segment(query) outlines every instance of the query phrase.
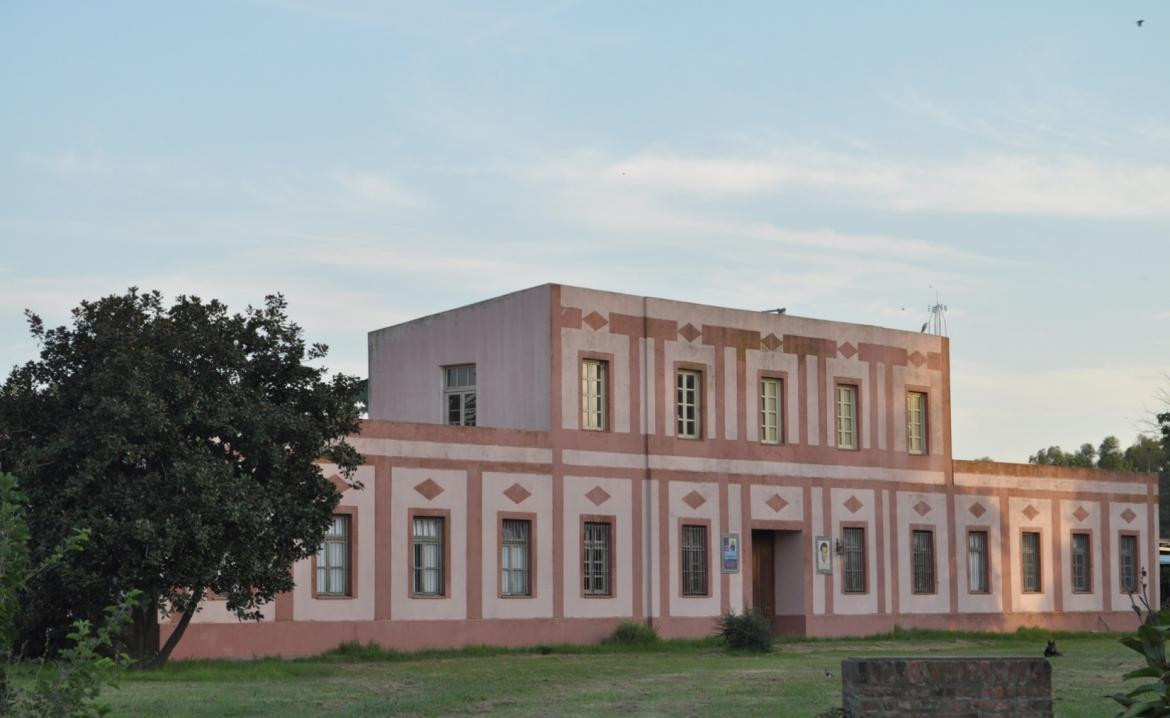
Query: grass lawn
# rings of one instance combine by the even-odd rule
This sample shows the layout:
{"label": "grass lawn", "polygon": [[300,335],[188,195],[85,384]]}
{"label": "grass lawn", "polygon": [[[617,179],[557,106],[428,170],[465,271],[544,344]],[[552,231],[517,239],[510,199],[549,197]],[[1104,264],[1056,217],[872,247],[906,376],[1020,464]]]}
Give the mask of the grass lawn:
{"label": "grass lawn", "polygon": [[[769,655],[729,654],[712,642],[663,642],[658,648],[554,647],[550,654],[485,649],[405,655],[360,649],[308,660],[188,661],[173,662],[162,671],[125,675],[120,688],[107,690],[102,697],[118,716],[349,716],[394,715],[648,715],[811,716],[841,703],[840,660],[853,655],[1041,655],[1047,634],[1032,631],[1006,636],[914,633],[877,639],[785,642]],[[1115,704],[1102,696],[1120,689],[1122,672],[1138,667],[1139,657],[1118,643],[1119,634],[1057,636],[1063,656],[1052,660],[1055,714],[1065,718],[1115,715]]]}

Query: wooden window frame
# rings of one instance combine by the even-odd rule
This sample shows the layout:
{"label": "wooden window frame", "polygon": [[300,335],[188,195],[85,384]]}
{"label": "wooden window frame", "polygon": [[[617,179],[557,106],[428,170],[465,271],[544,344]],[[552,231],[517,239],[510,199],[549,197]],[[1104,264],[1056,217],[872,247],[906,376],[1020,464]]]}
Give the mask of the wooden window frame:
{"label": "wooden window frame", "polygon": [[[910,573],[911,594],[916,595],[937,595],[939,591],[938,552],[937,537],[938,527],[932,524],[909,524]],[[931,591],[919,590],[917,586],[915,547],[915,536],[918,533],[930,534],[931,560]]]}
{"label": "wooden window frame", "polygon": [[[853,451],[859,451],[862,445],[861,436],[861,384],[860,380],[850,378],[840,377],[834,383],[834,442],[838,450]],[[841,419],[842,421],[840,393],[842,388],[848,388],[852,390],[853,399],[852,404],[852,436],[853,442],[851,446],[842,446]]]}
{"label": "wooden window frame", "polygon": [[[928,388],[918,386],[906,385],[906,450],[909,455],[916,456],[925,456],[930,454],[929,427],[930,429],[929,416],[930,399]],[[911,415],[909,403],[912,395],[918,395],[922,397],[922,403],[920,420],[921,430],[921,449],[916,451],[913,448],[911,434]]]}
{"label": "wooden window frame", "polygon": [[[972,526],[966,526],[965,536],[967,591],[968,595],[978,595],[982,596],[991,595],[991,526]],[[981,568],[985,589],[981,590],[972,590],[972,584],[970,566],[970,536],[977,533],[983,534],[984,538],[983,557]]]}
{"label": "wooden window frame", "polygon": [[[842,550],[841,559],[838,563],[841,567],[841,593],[848,595],[863,595],[868,594],[870,589],[868,565],[868,524],[864,522],[842,522],[840,525]],[[847,555],[848,550],[845,535],[847,530],[861,530],[861,560],[862,590],[852,590],[848,588]]]}
{"label": "wooden window frame", "polygon": [[[579,393],[579,426],[582,430],[594,432],[607,432],[612,431],[612,391],[611,387],[614,355],[600,352],[584,351],[578,351]],[[600,427],[591,427],[586,425],[586,376],[585,367],[587,362],[595,362],[601,366],[604,374],[601,380],[601,393],[599,398],[601,404]]]}
{"label": "wooden window frame", "polygon": [[[678,538],[679,576],[678,592],[679,598],[708,598],[713,595],[712,590],[712,557],[714,553],[711,546],[711,519],[679,518],[677,534]],[[704,583],[705,593],[686,593],[684,528],[695,527],[704,529],[705,540],[703,545],[705,554]]]}
{"label": "wooden window frame", "polygon": [[[684,440],[698,441],[704,439],[705,423],[703,414],[706,409],[706,399],[704,394],[706,390],[706,365],[697,364],[688,362],[675,362],[675,381],[673,386],[675,411],[675,437]],[[694,397],[695,430],[693,434],[685,434],[680,432],[680,428],[685,420],[680,413],[684,405],[679,400],[679,378],[684,375],[692,375],[696,377]]]}
{"label": "wooden window frame", "polygon": [[[497,596],[502,599],[528,599],[537,597],[537,514],[526,512],[497,512]],[[528,593],[505,593],[503,583],[504,522],[508,520],[523,521],[528,521]]]}
{"label": "wooden window frame", "polygon": [[310,568],[310,594],[313,599],[324,600],[352,600],[357,598],[357,571],[358,543],[356,539],[358,524],[358,506],[337,506],[333,512],[333,516],[344,516],[348,518],[347,556],[348,566],[346,581],[348,586],[345,594],[323,593],[319,592],[317,576],[317,551],[312,554]]}
{"label": "wooden window frame", "polygon": [[[785,434],[786,423],[785,418],[785,411],[786,373],[764,371],[760,371],[757,378],[758,394],[758,418],[759,422],[758,437],[759,443],[773,446],[785,444],[786,439]],[[766,382],[776,382],[777,387],[776,428],[776,441],[771,441],[766,438],[766,426],[764,418],[764,386]]]}
{"label": "wooden window frame", "polygon": [[[611,599],[617,596],[617,537],[616,533],[617,519],[615,515],[581,514],[579,518],[579,557],[582,569],[578,572],[579,578],[579,594],[581,598],[590,599]],[[609,591],[605,593],[591,593],[586,591],[585,559],[586,553],[586,524],[606,524],[609,528]]]}
{"label": "wooden window frame", "polygon": [[[407,551],[406,571],[410,598],[425,599],[445,599],[451,597],[451,511],[447,509],[426,508],[408,509],[406,525]],[[414,532],[413,527],[415,518],[442,518],[441,548],[440,555],[442,561],[441,574],[442,585],[440,592],[435,594],[416,592],[414,578]]]}
{"label": "wooden window frame", "polygon": [[[1041,528],[1033,527],[1023,527],[1019,528],[1020,545],[1020,594],[1044,594],[1044,582],[1043,571],[1044,561],[1043,557],[1044,533]],[[1027,589],[1027,567],[1024,559],[1025,541],[1024,537],[1029,534],[1037,535],[1036,560],[1036,567],[1037,589]]]}

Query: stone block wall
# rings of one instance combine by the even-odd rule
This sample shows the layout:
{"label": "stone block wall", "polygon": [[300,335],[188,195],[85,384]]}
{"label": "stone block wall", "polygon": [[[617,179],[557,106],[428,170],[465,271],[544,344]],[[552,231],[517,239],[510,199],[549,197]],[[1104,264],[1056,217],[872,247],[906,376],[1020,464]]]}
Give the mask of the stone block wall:
{"label": "stone block wall", "polygon": [[844,714],[849,717],[884,718],[909,718],[913,717],[956,718],[960,716],[1031,718],[1052,718],[1051,665],[1043,658],[1002,657],[998,658],[916,658],[850,658],[842,662]]}

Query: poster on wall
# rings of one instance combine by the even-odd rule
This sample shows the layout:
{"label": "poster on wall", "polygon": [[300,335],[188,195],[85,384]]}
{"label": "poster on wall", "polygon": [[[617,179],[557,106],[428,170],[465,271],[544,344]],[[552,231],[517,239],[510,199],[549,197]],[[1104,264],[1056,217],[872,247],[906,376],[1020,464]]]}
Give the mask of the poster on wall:
{"label": "poster on wall", "polygon": [[832,574],[832,553],[831,542],[829,537],[819,536],[814,539],[814,560],[817,572],[821,574]]}
{"label": "poster on wall", "polygon": [[723,533],[721,537],[721,573],[737,573],[739,569],[740,546],[738,533]]}

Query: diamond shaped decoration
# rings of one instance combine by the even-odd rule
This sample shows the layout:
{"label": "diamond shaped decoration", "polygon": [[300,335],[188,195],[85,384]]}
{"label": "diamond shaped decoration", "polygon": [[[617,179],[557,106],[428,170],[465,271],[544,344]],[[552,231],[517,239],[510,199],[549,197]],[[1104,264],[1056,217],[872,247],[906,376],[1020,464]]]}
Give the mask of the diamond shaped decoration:
{"label": "diamond shaped decoration", "polygon": [[774,333],[770,333],[761,340],[761,345],[769,351],[774,351],[781,345],[781,341]]}
{"label": "diamond shaped decoration", "polygon": [[605,326],[609,321],[596,311],[592,311],[587,315],[583,317],[582,321],[595,331],[596,331]]}
{"label": "diamond shaped decoration", "polygon": [[1022,512],[1029,520],[1033,520],[1041,512],[1030,504],[1025,507]]}
{"label": "diamond shaped decoration", "polygon": [[595,505],[599,506],[610,498],[610,495],[603,489],[599,486],[596,486],[584,495],[585,497]]}
{"label": "diamond shaped decoration", "polygon": [[777,513],[781,511],[790,504],[778,494],[773,494],[765,503]]}
{"label": "diamond shaped decoration", "polygon": [[504,495],[512,501],[517,504],[521,503],[531,495],[531,492],[526,489],[518,483],[514,483],[503,492]]}
{"label": "diamond shaped decoration", "polygon": [[414,487],[414,490],[421,494],[425,498],[429,501],[433,499],[445,490],[431,478],[428,478]]}
{"label": "diamond shaped decoration", "polygon": [[684,496],[681,500],[693,509],[696,509],[707,501],[701,494],[694,490]]}
{"label": "diamond shaped decoration", "polygon": [[931,506],[924,501],[920,500],[911,508],[920,516],[924,516],[931,511]]}
{"label": "diamond shaped decoration", "polygon": [[690,323],[686,323],[683,327],[679,329],[679,334],[685,338],[688,342],[692,342],[701,335],[700,330]]}
{"label": "diamond shaped decoration", "polygon": [[331,482],[340,492],[344,492],[352,488],[350,484],[337,474],[334,474],[326,479]]}
{"label": "diamond shaped decoration", "polygon": [[1126,508],[1120,515],[1121,517],[1127,524],[1132,522],[1137,516],[1135,512],[1131,508]]}
{"label": "diamond shaped decoration", "polygon": [[850,343],[846,342],[838,348],[838,352],[843,355],[848,359],[853,357],[857,352],[856,348]]}
{"label": "diamond shaped decoration", "polygon": [[1082,506],[1078,506],[1076,510],[1072,514],[1077,520],[1082,522],[1089,516],[1089,512]]}
{"label": "diamond shaped decoration", "polygon": [[921,367],[926,361],[926,357],[917,350],[909,355],[908,359],[917,367]]}
{"label": "diamond shaped decoration", "polygon": [[849,496],[851,497],[844,502],[844,507],[851,513],[855,513],[863,507],[863,503],[855,496]]}
{"label": "diamond shaped decoration", "polygon": [[968,510],[975,518],[980,518],[987,510],[981,503],[977,502],[970,506]]}

